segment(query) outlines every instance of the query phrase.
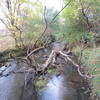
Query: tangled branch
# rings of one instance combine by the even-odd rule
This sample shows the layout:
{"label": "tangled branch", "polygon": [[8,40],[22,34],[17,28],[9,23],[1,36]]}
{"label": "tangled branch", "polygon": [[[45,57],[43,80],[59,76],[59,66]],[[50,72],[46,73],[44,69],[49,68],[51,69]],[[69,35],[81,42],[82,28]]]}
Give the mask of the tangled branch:
{"label": "tangled branch", "polygon": [[[50,62],[51,64],[54,58],[55,59],[56,56],[54,55],[58,54],[58,53],[67,58],[67,60],[71,62],[76,68],[77,66],[77,70],[80,76],[86,78],[92,78],[94,76],[90,75],[85,74],[87,73],[83,74],[82,73],[80,70],[81,66],[80,68],[80,65],[79,65],[72,60],[69,56],[69,55],[66,54],[61,51],[59,51],[55,52],[53,49],[49,57],[46,61],[45,64],[43,64],[44,69],[49,66]],[[66,61],[66,60],[65,59],[65,61]]]}
{"label": "tangled branch", "polygon": [[[59,14],[70,4],[72,0],[71,0],[66,4],[65,5],[55,16],[54,16],[50,22],[50,23],[47,22],[46,15],[46,5],[44,8],[44,15],[43,13],[45,23],[45,27],[43,31],[40,35],[36,40],[34,44],[33,43],[33,47],[36,46],[37,42],[44,36],[47,29],[48,29],[49,25],[51,25]],[[28,46],[28,50],[29,52],[29,48]],[[29,42],[29,44],[30,44],[30,43]]]}

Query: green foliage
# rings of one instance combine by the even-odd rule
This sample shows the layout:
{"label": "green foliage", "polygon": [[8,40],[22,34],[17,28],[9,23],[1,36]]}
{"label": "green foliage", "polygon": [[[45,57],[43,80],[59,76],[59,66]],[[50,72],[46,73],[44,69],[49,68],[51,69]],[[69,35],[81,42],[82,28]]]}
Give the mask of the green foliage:
{"label": "green foliage", "polygon": [[[86,40],[93,41],[94,39],[94,34],[92,34],[100,31],[100,23],[99,25],[100,19],[100,0],[72,0],[71,2],[64,10],[61,14],[62,15],[57,16],[53,23],[50,25],[48,27],[44,35],[44,36],[41,37],[41,33],[44,31],[45,27],[45,23],[43,18],[44,16],[44,11],[42,3],[37,1],[38,2],[35,2],[31,0],[7,0],[12,2],[10,6],[11,6],[12,10],[11,9],[9,10],[6,6],[5,14],[6,12],[5,16],[6,20],[4,20],[4,23],[7,19],[6,25],[11,31],[12,32],[12,36],[20,42],[21,42],[21,37],[23,41],[26,46],[28,42],[29,44],[31,39],[32,41],[30,42],[35,43],[38,38],[39,38],[39,41],[38,46],[40,46],[44,43],[45,44],[49,37],[52,35],[56,37],[56,41],[65,41],[70,44],[75,44],[81,40],[84,35]],[[98,76],[98,75],[100,72],[100,67],[99,69],[100,63],[100,61],[97,60],[100,59],[100,48],[94,50],[90,48],[88,49],[86,49],[83,53],[82,62],[88,66],[89,68],[90,73],[91,73],[96,76],[95,77],[93,80],[93,83],[95,88],[99,93],[100,91],[100,83],[100,79]],[[55,11],[52,9],[46,9],[46,15],[47,23],[49,23],[54,17],[58,12],[59,11]],[[43,87],[46,83],[42,76],[37,82],[36,85],[40,87]],[[56,72],[54,69],[47,70],[49,74]],[[95,66],[97,70],[92,73],[92,70]],[[9,54],[7,52],[6,58],[9,58]],[[79,51],[75,53],[79,56],[80,52]],[[89,31],[89,24],[92,27]],[[68,2],[68,0],[65,0],[65,2]],[[21,55],[24,50],[22,50],[21,53]],[[20,56],[20,54],[17,54],[17,56]],[[49,38],[50,42],[52,41]],[[1,16],[0,18],[1,20]],[[20,31],[21,29],[21,33]]]}
{"label": "green foliage", "polygon": [[[65,27],[62,28],[66,31],[62,34],[64,34],[64,37],[66,37],[66,39],[69,43],[74,44],[72,43],[77,43],[77,41],[79,41],[82,37],[82,36],[86,35],[83,33],[87,33],[86,36],[87,39],[89,39],[89,41],[92,41],[94,36],[93,33],[94,31],[97,32],[100,25],[95,21],[99,20],[100,14],[99,15],[100,9],[100,5],[99,7],[100,1],[96,0],[72,0],[70,4],[65,8],[62,14],[62,16],[65,20]],[[89,30],[87,23],[88,24],[89,23],[91,27],[92,25],[92,28],[90,32],[88,32]],[[69,2],[66,0],[65,0],[65,2]],[[98,25],[98,28],[95,26]],[[84,13],[82,11],[83,9]]]}
{"label": "green foliage", "polygon": [[88,41],[93,41],[94,37],[94,34],[91,32],[90,32],[86,34],[86,39],[90,40]]}
{"label": "green foliage", "polygon": [[69,4],[67,8],[64,9],[66,10],[64,10],[62,15],[65,20],[65,23],[63,29],[65,30],[64,33],[65,40],[69,43],[72,44],[79,41],[81,39],[83,32],[82,27],[78,26],[78,21],[77,23],[78,17],[79,6],[78,8],[77,5],[78,5],[77,2],[73,1],[72,1],[70,5]]}
{"label": "green foliage", "polygon": [[[96,48],[92,49],[92,48],[90,49],[86,49],[83,54],[83,57],[82,62],[86,64],[89,68],[90,72],[91,73],[95,76],[92,81],[93,81],[94,89],[94,90],[100,94],[100,87],[99,89],[100,85],[100,76],[99,78],[100,74],[100,59],[99,61],[100,55],[100,47]],[[94,72],[93,70],[95,68]],[[92,72],[92,71],[93,71],[93,72]]]}
{"label": "green foliage", "polygon": [[69,21],[70,24],[75,23],[76,20],[78,16],[78,9],[77,9],[73,6],[69,5],[63,12],[63,16],[66,20],[66,23]]}
{"label": "green foliage", "polygon": [[[94,77],[92,80],[93,84],[94,89],[93,87],[94,92],[97,92],[100,96],[100,47],[96,47],[98,48],[87,48],[83,51],[83,55],[81,61],[81,62],[87,66],[89,70],[89,73],[95,76]],[[77,56],[78,53],[78,57],[79,56],[81,48],[82,47],[77,46],[79,47],[74,48],[74,51]]]}
{"label": "green foliage", "polygon": [[43,29],[42,30],[43,26],[42,23],[43,25],[42,16],[39,15],[42,15],[43,8],[41,3],[39,2],[34,2],[28,1],[30,2],[26,2],[24,7],[23,5],[21,8],[21,17],[23,21],[21,22],[23,23],[20,23],[23,33],[23,39],[25,43],[25,45],[28,41],[33,40],[34,43],[35,41],[39,36]]}

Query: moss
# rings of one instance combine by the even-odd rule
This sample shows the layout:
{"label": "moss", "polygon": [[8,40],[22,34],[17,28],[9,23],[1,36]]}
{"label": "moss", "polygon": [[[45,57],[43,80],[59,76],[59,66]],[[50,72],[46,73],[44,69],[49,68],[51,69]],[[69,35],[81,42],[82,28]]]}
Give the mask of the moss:
{"label": "moss", "polygon": [[46,80],[40,79],[42,80],[37,80],[35,85],[37,86],[35,87],[41,88],[45,86],[46,84]]}

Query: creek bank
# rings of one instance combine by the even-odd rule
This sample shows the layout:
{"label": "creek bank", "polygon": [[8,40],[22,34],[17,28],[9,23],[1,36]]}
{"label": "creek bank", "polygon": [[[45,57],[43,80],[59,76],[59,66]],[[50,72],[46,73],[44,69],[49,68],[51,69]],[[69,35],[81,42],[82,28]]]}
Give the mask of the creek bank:
{"label": "creek bank", "polygon": [[26,48],[19,48],[15,49],[11,49],[1,52],[0,53],[0,66],[6,65],[6,62],[10,62],[14,60],[13,59],[16,57],[19,57],[26,56]]}
{"label": "creek bank", "polygon": [[[59,54],[58,53],[55,60],[57,61],[53,64],[49,64],[49,66],[43,70],[41,70],[45,62],[49,57],[52,51],[52,48],[51,47],[45,48],[37,52],[35,52],[35,54],[30,56],[30,61],[25,61],[21,59],[14,61],[15,62],[14,65],[12,63],[11,66],[6,69],[2,74],[0,78],[0,98],[3,100],[11,100],[13,97],[13,100],[47,100],[45,99],[51,97],[51,100],[67,100],[65,99],[72,100],[92,100],[91,97],[92,90],[91,89],[89,81],[80,76],[78,72],[76,67],[69,61],[65,59],[66,58]],[[54,84],[58,84],[56,92],[55,93],[54,92],[55,96],[50,93],[49,94],[48,96],[45,94],[47,90],[46,91],[42,91],[40,90],[48,87],[46,86],[50,83],[48,82],[53,80],[58,82],[54,83]],[[47,82],[40,88],[41,87],[35,84],[40,80],[40,79],[40,78]],[[70,54],[71,58],[75,61],[77,60],[75,56],[70,52]],[[61,88],[65,90],[61,95],[61,92],[58,90],[61,90]],[[40,91],[46,96],[42,97],[41,96],[39,90]],[[57,76],[59,76],[55,78],[50,78],[52,75]],[[62,80],[58,80],[60,75],[61,76],[64,76],[60,79]],[[62,87],[59,87],[59,83],[61,83],[60,86]],[[54,91],[54,88],[52,88],[52,91]],[[53,69],[55,71],[52,73]],[[13,68],[15,65],[14,69]],[[10,71],[9,69],[10,67]],[[4,93],[5,91],[5,95]],[[11,80],[13,81],[10,81]],[[49,90],[49,87],[48,88]],[[5,89],[6,88],[8,89]]]}

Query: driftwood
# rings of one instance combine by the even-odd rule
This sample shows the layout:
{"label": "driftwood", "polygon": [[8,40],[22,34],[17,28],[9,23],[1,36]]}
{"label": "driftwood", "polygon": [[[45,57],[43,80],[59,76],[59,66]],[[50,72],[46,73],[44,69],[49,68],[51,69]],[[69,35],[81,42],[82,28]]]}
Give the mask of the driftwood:
{"label": "driftwood", "polygon": [[[65,43],[53,43],[52,49],[50,54],[48,58],[45,62],[46,63],[42,64],[41,69],[35,69],[37,68],[36,67],[33,63],[33,70],[37,73],[38,73],[38,70],[40,71],[39,72],[44,72],[46,68],[50,65],[54,65],[54,64],[56,61],[57,54],[58,56],[59,54],[64,57],[65,61],[67,62],[68,61],[72,63],[77,69],[78,72],[81,77],[87,78],[91,78],[94,76],[90,75],[87,75],[89,74],[85,72],[81,72],[82,65],[77,64],[74,60],[71,59],[71,55],[68,54],[72,51],[67,50],[69,51],[64,51],[65,45]],[[30,62],[27,61],[29,60],[31,59],[29,59],[31,55],[33,55],[37,52],[38,52],[46,47],[39,47],[41,48],[37,48],[30,52],[26,57],[22,58],[21,57],[17,58],[18,61],[18,59],[22,60],[20,59],[26,60],[24,61],[28,63],[26,64],[30,64],[28,65],[31,66]],[[20,71],[14,72],[16,71],[11,71],[13,72],[10,72],[6,75],[3,76],[9,76],[7,75],[14,73],[12,74],[20,73],[24,73]],[[27,73],[27,70],[24,72]]]}
{"label": "driftwood", "polygon": [[86,78],[91,78],[94,76],[90,75],[86,74],[88,73],[83,74],[81,73],[85,73],[80,71],[81,67],[80,65],[73,61],[70,57],[70,55],[68,55],[69,51],[64,53],[63,52],[64,46],[66,45],[62,44],[64,45],[60,44],[55,44],[52,51],[51,51],[50,55],[46,61],[44,65],[43,63],[43,69],[47,68],[50,64],[53,64],[56,60],[55,61],[57,54],[59,54],[65,57],[65,61],[67,59],[69,61],[76,67],[77,67],[77,70],[80,76]]}
{"label": "driftwood", "polygon": [[[78,72],[81,77],[88,78],[93,78],[93,75],[87,75],[89,74],[85,72],[81,72],[81,69],[83,66],[77,63],[73,60],[71,58],[69,54],[71,51],[67,50],[69,51],[64,51],[65,45],[67,45],[63,42],[61,43],[53,43],[52,50],[48,58],[42,66],[41,72],[42,71],[43,71],[50,65],[54,65],[55,61],[56,63],[56,58],[58,54],[62,55],[63,57],[64,55],[65,61],[69,61],[70,62],[76,67]],[[26,59],[27,59],[33,54],[40,51],[41,50],[45,48],[46,47],[41,47],[39,48],[38,48],[30,52],[25,58]]]}

